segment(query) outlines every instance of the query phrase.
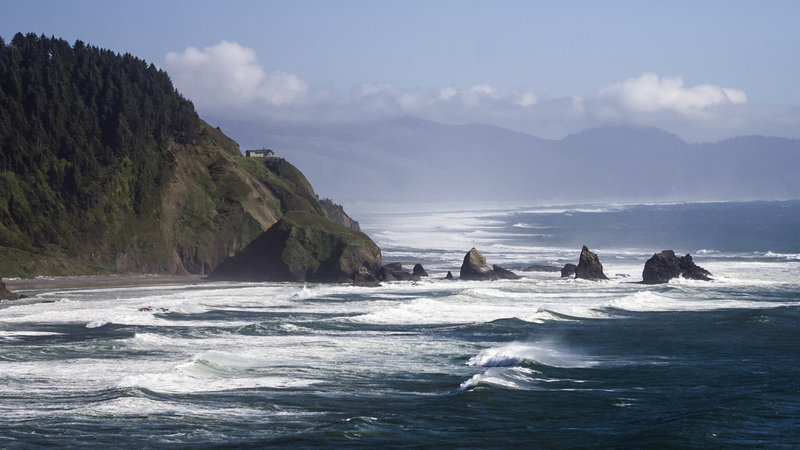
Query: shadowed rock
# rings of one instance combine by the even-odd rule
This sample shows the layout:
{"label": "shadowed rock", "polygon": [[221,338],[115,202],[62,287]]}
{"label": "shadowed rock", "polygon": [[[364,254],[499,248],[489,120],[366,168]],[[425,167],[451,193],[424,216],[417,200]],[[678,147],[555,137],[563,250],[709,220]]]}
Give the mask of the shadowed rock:
{"label": "shadowed rock", "polygon": [[561,277],[567,277],[574,276],[576,271],[577,266],[575,264],[567,263],[561,270]]}
{"label": "shadowed rock", "polygon": [[381,252],[375,243],[366,235],[325,218],[307,212],[293,211],[286,214],[275,224],[238,253],[224,262],[208,276],[212,280],[254,281],[295,281],[368,283],[377,281],[378,272],[381,266]]}
{"label": "shadowed rock", "polygon": [[378,277],[380,281],[409,281],[413,279],[413,275],[403,269],[401,262],[394,262],[382,266],[379,270]]}
{"label": "shadowed rock", "polygon": [[500,277],[488,266],[485,258],[477,249],[473,248],[465,255],[460,271],[460,279],[465,280],[475,280],[479,281],[496,280]]}
{"label": "shadowed rock", "polygon": [[597,280],[605,280],[609,278],[604,274],[602,265],[599,260],[598,256],[592,252],[584,245],[582,249],[579,261],[575,271],[575,277],[578,278],[596,281]]}
{"label": "shadowed rock", "polygon": [[413,268],[412,274],[419,277],[425,277],[429,276],[422,265],[418,262]]}
{"label": "shadowed rock", "polygon": [[7,289],[5,283],[0,278],[0,300],[16,300],[21,298],[19,295],[12,292]]}
{"label": "shadowed rock", "polygon": [[654,254],[645,264],[642,275],[644,284],[658,284],[667,283],[670,279],[682,276],[688,279],[710,281],[711,273],[695,264],[689,254],[678,258],[672,250],[665,250],[661,252]]}
{"label": "shadowed rock", "polygon": [[497,265],[493,265],[493,270],[497,275],[501,279],[511,279],[513,280],[522,278],[522,277],[509,270],[503,268]]}

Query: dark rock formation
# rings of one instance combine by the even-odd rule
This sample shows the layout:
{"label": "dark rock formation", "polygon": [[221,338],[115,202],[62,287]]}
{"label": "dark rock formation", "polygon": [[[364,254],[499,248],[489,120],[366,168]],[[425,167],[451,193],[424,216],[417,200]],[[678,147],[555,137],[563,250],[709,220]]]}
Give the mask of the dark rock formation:
{"label": "dark rock formation", "polygon": [[503,268],[497,265],[493,265],[493,270],[497,275],[501,279],[518,279],[522,278],[522,277],[509,270]]}
{"label": "dark rock formation", "polygon": [[605,280],[609,278],[603,273],[603,268],[596,254],[592,252],[584,245],[582,249],[578,264],[575,271],[575,277],[578,278],[590,280]]}
{"label": "dark rock formation", "polygon": [[19,295],[12,292],[7,289],[5,283],[0,278],[0,300],[16,300],[21,298]]}
{"label": "dark rock formation", "polygon": [[525,271],[544,272],[558,272],[562,269],[560,269],[558,267],[546,265],[535,264],[524,268],[523,270]]}
{"label": "dark rock formation", "polygon": [[679,258],[679,262],[683,277],[689,279],[706,281],[710,281],[712,274],[707,270],[695,264],[690,254],[687,253],[684,257]]}
{"label": "dark rock formation", "polygon": [[561,270],[561,277],[568,277],[573,276],[575,275],[577,266],[573,264],[569,263],[567,263]]}
{"label": "dark rock formation", "polygon": [[642,275],[644,284],[658,284],[667,283],[670,279],[682,276],[688,279],[703,280],[707,281],[710,280],[711,273],[695,264],[689,254],[677,258],[673,250],[665,250],[661,252],[654,254],[645,264]]}
{"label": "dark rock formation", "polygon": [[391,263],[381,266],[378,275],[378,279],[381,281],[409,281],[414,279],[413,274],[404,270],[401,262],[394,262],[396,263]]}
{"label": "dark rock formation", "polygon": [[381,251],[368,236],[315,214],[297,211],[287,213],[274,225],[258,237],[244,249],[224,262],[208,276],[212,280],[345,282],[365,283],[376,282],[381,264]]}
{"label": "dark rock formation", "polygon": [[514,273],[495,264],[492,268],[488,267],[485,257],[477,250],[473,247],[465,256],[460,273],[460,279],[465,280],[475,280],[480,281],[504,279],[519,279],[521,277]]}
{"label": "dark rock formation", "polygon": [[418,262],[413,268],[412,274],[419,277],[427,277],[429,276],[422,265]]}
{"label": "dark rock formation", "polygon": [[453,280],[454,278],[451,271],[448,271],[445,277],[446,280]]}
{"label": "dark rock formation", "polygon": [[488,267],[485,257],[480,252],[473,247],[465,256],[460,271],[460,279],[465,280],[475,280],[479,281],[492,280],[496,280],[500,278],[495,271]]}

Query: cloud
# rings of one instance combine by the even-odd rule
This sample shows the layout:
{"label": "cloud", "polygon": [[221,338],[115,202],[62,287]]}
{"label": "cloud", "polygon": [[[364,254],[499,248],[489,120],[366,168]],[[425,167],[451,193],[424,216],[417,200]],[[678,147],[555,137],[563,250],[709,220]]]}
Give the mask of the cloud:
{"label": "cloud", "polygon": [[223,41],[218,44],[201,50],[191,46],[182,53],[169,52],[165,59],[166,68],[173,78],[175,83],[185,95],[204,108],[239,107],[255,104],[263,104],[273,106],[292,106],[304,103],[309,92],[309,87],[299,76],[279,71],[268,71],[259,62],[254,50],[231,42]]}
{"label": "cloud", "polygon": [[796,125],[799,114],[797,107],[770,107],[751,105],[744,90],[707,84],[687,87],[680,76],[662,77],[654,73],[646,73],[603,87],[593,94],[581,94],[560,98],[542,98],[531,90],[504,91],[488,83],[464,87],[449,86],[409,90],[387,83],[360,85],[343,94],[310,85],[297,75],[264,68],[254,50],[235,43],[225,41],[201,50],[190,46],[184,52],[166,54],[166,68],[179,90],[195,103],[201,115],[209,117],[246,118],[250,120],[324,122],[358,121],[410,116],[445,123],[485,123],[549,138],[556,138],[588,128],[609,125],[634,125],[655,126],[675,133],[691,141],[712,140],[744,134],[767,134],[800,138]]}
{"label": "cloud", "polygon": [[636,78],[630,78],[622,82],[613,84],[600,89],[597,96],[601,99],[611,99],[616,101],[620,106],[629,111],[649,113],[667,110],[671,110],[689,116],[698,116],[712,107],[723,105],[731,105],[746,104],[748,100],[745,92],[739,89],[723,88],[709,84],[704,84],[693,87],[685,87],[682,77],[667,77],[661,78],[655,73],[646,73]]}

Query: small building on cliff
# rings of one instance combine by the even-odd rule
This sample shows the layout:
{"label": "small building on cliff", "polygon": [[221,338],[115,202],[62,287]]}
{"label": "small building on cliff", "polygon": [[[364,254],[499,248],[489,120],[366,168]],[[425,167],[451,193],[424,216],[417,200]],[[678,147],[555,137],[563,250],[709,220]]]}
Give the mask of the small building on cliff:
{"label": "small building on cliff", "polygon": [[260,150],[246,150],[245,156],[249,158],[259,158],[274,157],[275,155],[274,151],[270,149],[262,149]]}

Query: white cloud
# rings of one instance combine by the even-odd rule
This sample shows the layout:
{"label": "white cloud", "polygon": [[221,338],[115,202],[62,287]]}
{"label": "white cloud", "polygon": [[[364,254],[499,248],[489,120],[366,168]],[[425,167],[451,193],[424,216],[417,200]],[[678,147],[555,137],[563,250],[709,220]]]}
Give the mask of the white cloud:
{"label": "white cloud", "polygon": [[724,88],[709,84],[704,84],[693,87],[685,87],[682,77],[667,77],[661,78],[655,73],[646,73],[636,78],[630,78],[624,81],[602,88],[598,93],[598,98],[618,101],[620,105],[629,111],[649,113],[665,110],[672,110],[685,115],[695,116],[714,106],[743,104],[747,104],[747,96],[745,92],[738,89]]}
{"label": "white cloud", "polygon": [[537,96],[531,91],[516,91],[513,93],[514,99],[514,103],[520,106],[525,107],[531,106],[537,104],[538,100]]}
{"label": "white cloud", "polygon": [[309,91],[309,87],[299,76],[279,71],[268,71],[259,62],[254,50],[231,42],[223,41],[218,44],[201,50],[191,46],[182,53],[169,52],[166,56],[165,61],[167,70],[172,76],[177,87],[188,97],[197,103],[199,107],[232,107],[243,106],[254,102],[274,106],[292,106],[304,102]]}
{"label": "white cloud", "polygon": [[550,138],[557,138],[587,128],[608,125],[641,125],[658,127],[678,134],[690,140],[709,140],[741,134],[758,133],[798,137],[796,124],[797,108],[750,106],[747,94],[741,89],[725,88],[710,84],[686,86],[681,77],[662,77],[653,73],[646,73],[602,88],[593,95],[576,95],[560,98],[541,98],[531,90],[503,91],[490,84],[478,84],[464,88],[450,86],[410,90],[386,83],[361,85],[344,94],[311,86],[297,75],[264,68],[254,50],[234,43],[224,41],[201,50],[190,46],[184,52],[166,54],[166,67],[179,90],[193,101],[202,115],[222,117],[240,117],[315,122],[371,120],[405,116],[411,116],[446,123],[486,123]]}

